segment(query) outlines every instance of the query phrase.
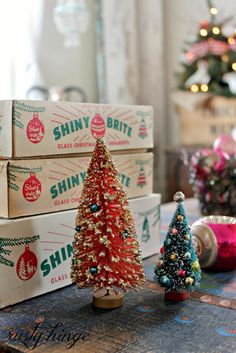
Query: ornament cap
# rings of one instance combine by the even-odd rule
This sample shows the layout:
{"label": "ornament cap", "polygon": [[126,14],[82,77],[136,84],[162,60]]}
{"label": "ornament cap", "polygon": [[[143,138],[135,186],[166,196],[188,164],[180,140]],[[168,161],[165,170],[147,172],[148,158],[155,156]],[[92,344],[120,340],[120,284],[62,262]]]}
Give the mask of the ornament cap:
{"label": "ornament cap", "polygon": [[175,202],[179,203],[184,201],[185,197],[185,195],[180,191],[179,191],[175,193],[173,198]]}

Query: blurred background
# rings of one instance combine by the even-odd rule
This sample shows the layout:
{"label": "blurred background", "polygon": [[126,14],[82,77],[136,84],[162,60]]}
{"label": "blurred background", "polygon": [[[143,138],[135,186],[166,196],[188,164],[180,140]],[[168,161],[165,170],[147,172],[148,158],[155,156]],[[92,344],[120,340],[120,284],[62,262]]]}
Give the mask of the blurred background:
{"label": "blurred background", "polygon": [[[234,38],[236,18],[229,17],[236,12],[236,2],[232,0],[221,1],[191,0],[52,0],[20,1],[8,0],[0,12],[1,55],[0,60],[0,99],[36,99],[63,100],[126,104],[145,104],[154,106],[155,126],[155,190],[162,193],[164,202],[170,200],[176,189],[181,188],[187,196],[192,196],[192,190],[188,182],[188,174],[186,166],[191,155],[196,149],[197,145],[206,145],[211,142],[211,138],[198,142],[193,136],[194,148],[181,137],[182,130],[188,128],[181,124],[175,106],[190,101],[191,97],[172,97],[179,88],[188,91],[190,95],[203,84],[209,83],[206,75],[195,85],[181,87],[175,74],[183,68],[183,56],[187,47],[196,41],[215,38],[219,33],[207,34],[201,30],[207,30],[212,23],[220,28],[227,22],[228,26],[228,35],[224,34],[224,38]],[[191,74],[200,69],[191,65]],[[215,138],[224,131],[219,131],[214,134]],[[199,64],[204,69],[205,64],[206,60]],[[190,108],[191,112],[196,103],[192,103]],[[191,143],[191,130],[188,134]],[[201,93],[207,93],[205,87]]]}

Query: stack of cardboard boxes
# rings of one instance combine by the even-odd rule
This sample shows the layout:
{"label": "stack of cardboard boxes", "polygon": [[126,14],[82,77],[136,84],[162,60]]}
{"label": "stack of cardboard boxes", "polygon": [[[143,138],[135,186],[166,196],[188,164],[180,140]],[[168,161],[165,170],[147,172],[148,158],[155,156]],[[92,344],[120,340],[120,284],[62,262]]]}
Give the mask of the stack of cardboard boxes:
{"label": "stack of cardboard boxes", "polygon": [[111,151],[121,179],[130,201],[130,205],[133,211],[143,257],[148,257],[159,250],[160,194],[152,194],[153,162],[153,153],[146,151],[153,147],[153,113],[151,107],[141,106],[124,106],[59,102],[13,101],[1,101],[0,106],[0,217],[5,219],[0,219],[0,308],[70,284],[70,265],[75,221],[79,199],[91,155],[97,138],[103,137]]}

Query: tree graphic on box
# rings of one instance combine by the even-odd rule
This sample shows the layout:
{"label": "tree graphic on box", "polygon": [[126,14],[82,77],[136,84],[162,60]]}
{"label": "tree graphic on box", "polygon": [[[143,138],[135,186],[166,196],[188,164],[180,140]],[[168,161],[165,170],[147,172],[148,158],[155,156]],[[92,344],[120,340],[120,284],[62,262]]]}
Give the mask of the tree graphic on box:
{"label": "tree graphic on box", "polygon": [[26,270],[26,266],[25,262],[23,258],[21,258],[20,263],[19,270],[19,274],[21,278],[26,278],[27,276]]}
{"label": "tree graphic on box", "polygon": [[144,139],[144,138],[148,136],[146,123],[144,119],[145,118],[142,118],[139,128],[139,134],[138,136]]}
{"label": "tree graphic on box", "polygon": [[137,186],[141,187],[141,188],[145,186],[147,184],[146,177],[144,169],[143,165],[142,167],[141,165],[138,177]]}

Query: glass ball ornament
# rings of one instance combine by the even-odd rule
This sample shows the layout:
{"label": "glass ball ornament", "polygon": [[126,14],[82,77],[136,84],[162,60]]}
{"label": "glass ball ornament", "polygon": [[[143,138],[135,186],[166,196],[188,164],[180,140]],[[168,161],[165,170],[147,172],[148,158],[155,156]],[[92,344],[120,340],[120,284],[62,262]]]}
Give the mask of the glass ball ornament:
{"label": "glass ball ornament", "polygon": [[75,228],[76,233],[77,232],[80,232],[81,230],[81,226],[77,225]]}
{"label": "glass ball ornament", "polygon": [[129,233],[128,232],[126,229],[123,233],[123,236],[125,239],[128,238]]}
{"label": "glass ball ornament", "polygon": [[190,286],[193,285],[194,281],[194,279],[190,277],[187,277],[185,280],[186,285]]}
{"label": "glass ball ornament", "polygon": [[189,234],[185,234],[185,240],[188,241],[190,240],[190,235]]}
{"label": "glass ball ornament", "polygon": [[174,253],[172,253],[169,258],[171,259],[169,260],[176,261],[177,259],[177,255]]}
{"label": "glass ball ornament", "polygon": [[167,288],[169,288],[171,286],[172,282],[172,281],[169,277],[164,275],[164,277],[163,275],[160,279],[160,284],[166,287]]}
{"label": "glass ball ornament", "polygon": [[98,271],[97,267],[91,267],[90,270],[91,275],[92,274],[96,274]]}
{"label": "glass ball ornament", "polygon": [[191,253],[190,252],[186,252],[184,255],[184,258],[188,260],[191,258]]}
{"label": "glass ball ornament", "polygon": [[176,192],[173,198],[175,202],[183,202],[185,198],[185,196],[181,191],[177,191],[179,192]]}
{"label": "glass ball ornament", "polygon": [[175,228],[173,228],[171,232],[174,236],[175,235],[178,233],[178,230]]}
{"label": "glass ball ornament", "polygon": [[200,270],[200,266],[198,261],[194,261],[192,264],[192,266],[191,266],[193,271],[196,272]]}
{"label": "glass ball ornament", "polygon": [[166,247],[167,246],[170,246],[172,244],[172,240],[169,238],[167,238],[164,243]]}
{"label": "glass ball ornament", "polygon": [[91,212],[95,213],[96,212],[99,210],[99,206],[97,204],[93,204],[89,206],[91,207],[90,208]]}
{"label": "glass ball ornament", "polygon": [[182,215],[178,215],[177,218],[178,221],[181,222],[182,222],[184,217]]}
{"label": "glass ball ornament", "polygon": [[182,269],[181,269],[178,271],[178,275],[181,277],[185,277],[186,271]]}
{"label": "glass ball ornament", "polygon": [[160,253],[163,254],[165,250],[164,246],[163,245],[160,249]]}
{"label": "glass ball ornament", "polygon": [[55,6],[53,14],[54,18],[54,22],[57,29],[59,33],[63,34],[65,39],[64,44],[67,47],[75,47],[80,45],[80,33],[84,32],[87,30],[89,22],[89,14],[85,0],[57,0],[57,5]]}

